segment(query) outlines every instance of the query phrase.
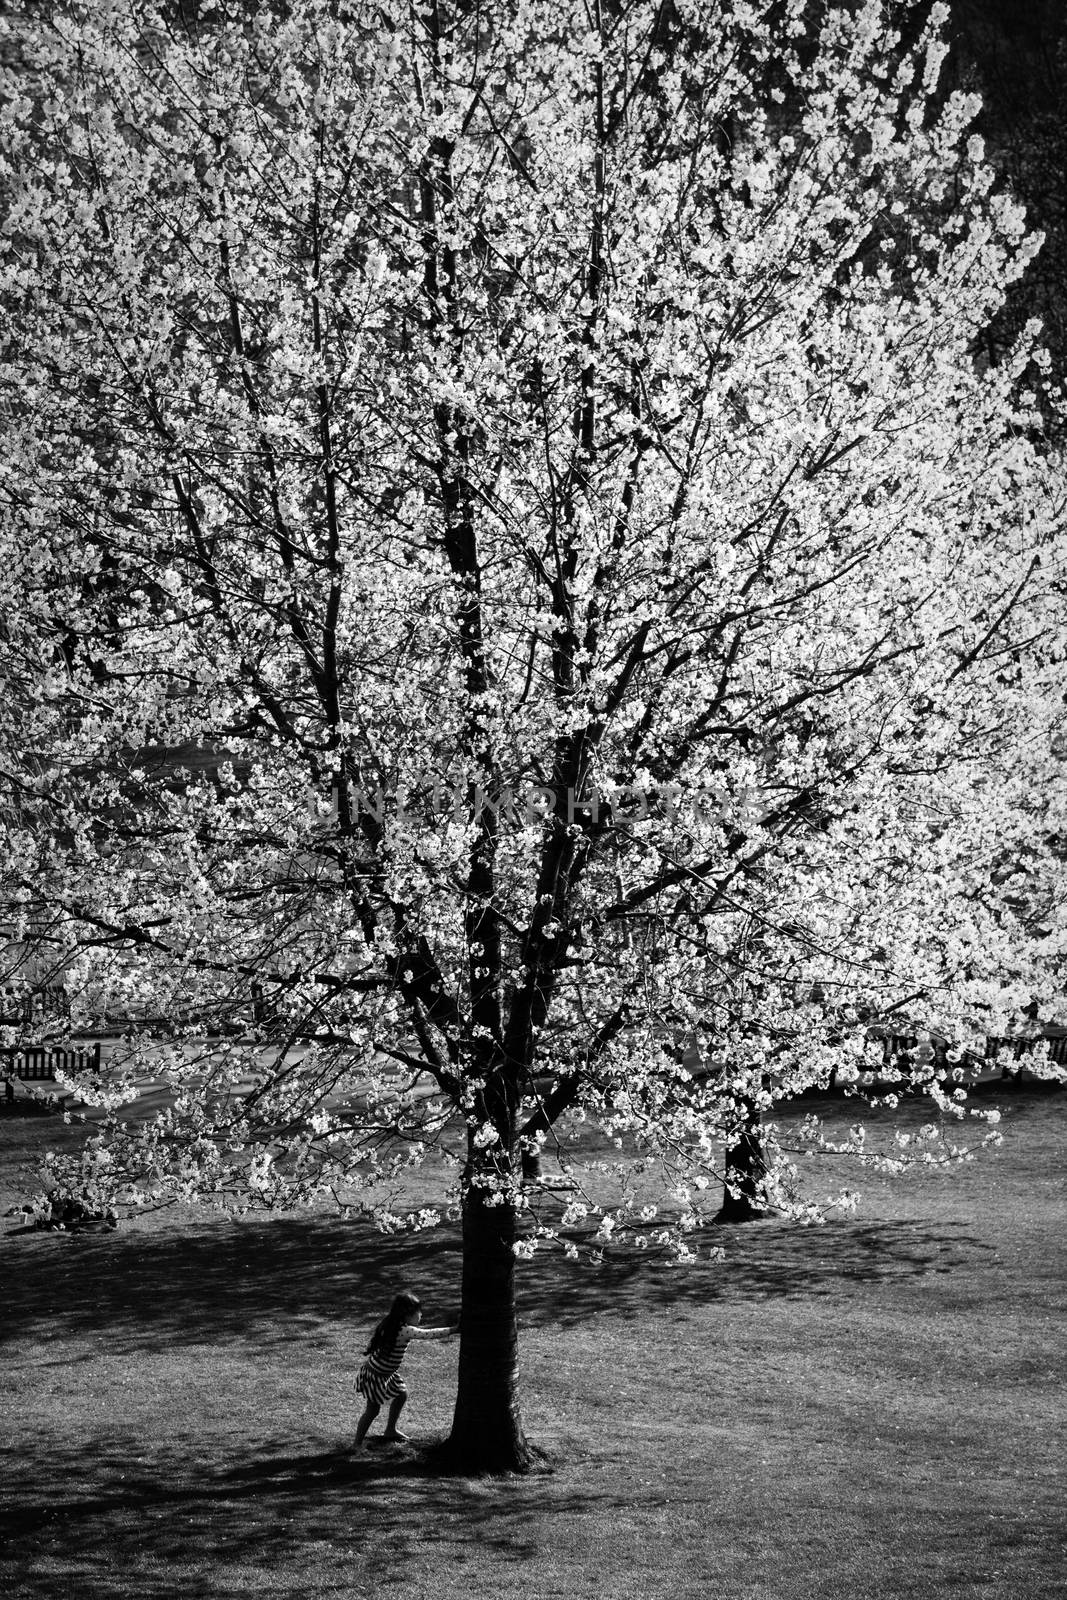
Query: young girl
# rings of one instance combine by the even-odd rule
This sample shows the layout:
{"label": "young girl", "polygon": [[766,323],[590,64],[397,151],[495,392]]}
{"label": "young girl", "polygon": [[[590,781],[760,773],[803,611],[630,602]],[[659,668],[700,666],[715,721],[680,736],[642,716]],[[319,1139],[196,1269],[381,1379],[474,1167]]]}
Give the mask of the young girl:
{"label": "young girl", "polygon": [[389,1400],[387,1425],[383,1438],[387,1441],[402,1441],[407,1437],[397,1429],[397,1421],[407,1399],[407,1390],[398,1373],[407,1344],[414,1338],[441,1339],[453,1336],[458,1330],[452,1327],[424,1328],[419,1326],[422,1314],[420,1300],[414,1295],[406,1291],[396,1296],[387,1315],[377,1324],[365,1353],[366,1357],[357,1375],[356,1388],[366,1397],[366,1407],[357,1425],[355,1447],[361,1447],[366,1433],[384,1403]]}

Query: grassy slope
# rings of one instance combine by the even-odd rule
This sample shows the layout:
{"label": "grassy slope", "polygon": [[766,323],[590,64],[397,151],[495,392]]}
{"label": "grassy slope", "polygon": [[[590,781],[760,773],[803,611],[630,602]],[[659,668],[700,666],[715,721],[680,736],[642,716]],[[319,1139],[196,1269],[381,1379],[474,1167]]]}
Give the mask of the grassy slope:
{"label": "grassy slope", "polygon": [[[574,1600],[616,1592],[636,1600],[786,1600],[953,1596],[963,1600],[1040,1600],[1061,1593],[1064,1153],[1067,1095],[1004,1100],[1006,1149],[951,1175],[867,1182],[860,1218],[805,1232],[773,1222],[719,1232],[728,1258],[682,1273],[644,1262],[592,1268],[536,1261],[522,1267],[523,1378],[527,1426],[552,1463],[526,1480],[482,1483],[427,1477],[415,1449],[377,1446],[360,1459],[344,1453],[356,1412],[350,1380],[364,1330],[400,1282],[417,1285],[433,1321],[455,1312],[458,1259],[449,1234],[386,1239],[334,1218],[218,1219],[166,1212],[100,1237],[23,1234],[8,1217],[0,1241],[4,1315],[0,1532],[7,1540],[0,1587],[13,1600],[152,1600],[152,1596],[503,1597]],[[455,1346],[427,1346],[408,1357],[412,1438],[425,1441],[448,1427]],[[78,1137],[49,1119],[0,1118],[0,1210],[15,1197],[14,1161],[50,1140]]]}

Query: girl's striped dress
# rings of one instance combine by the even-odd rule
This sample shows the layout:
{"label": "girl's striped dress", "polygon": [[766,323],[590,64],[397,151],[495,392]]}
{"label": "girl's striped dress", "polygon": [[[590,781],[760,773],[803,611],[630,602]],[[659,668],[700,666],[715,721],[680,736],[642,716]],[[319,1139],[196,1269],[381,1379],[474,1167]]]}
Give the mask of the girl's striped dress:
{"label": "girl's striped dress", "polygon": [[407,1389],[399,1374],[399,1370],[405,1350],[412,1336],[412,1329],[406,1325],[399,1330],[396,1340],[390,1348],[367,1355],[359,1370],[356,1381],[356,1387],[371,1403],[382,1405],[395,1398],[407,1395]]}

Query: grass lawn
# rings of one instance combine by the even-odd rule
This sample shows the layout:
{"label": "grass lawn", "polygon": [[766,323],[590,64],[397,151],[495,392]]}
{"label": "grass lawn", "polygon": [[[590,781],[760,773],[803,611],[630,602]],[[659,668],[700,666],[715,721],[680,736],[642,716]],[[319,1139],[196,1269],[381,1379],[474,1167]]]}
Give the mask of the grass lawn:
{"label": "grass lawn", "polygon": [[[686,1270],[609,1260],[602,1268],[543,1260],[520,1264],[523,1391],[527,1429],[549,1460],[522,1480],[440,1480],[425,1473],[419,1448],[448,1429],[456,1346],[427,1344],[407,1357],[409,1446],[345,1453],[361,1405],[350,1384],[368,1326],[404,1282],[423,1294],[430,1323],[455,1315],[459,1264],[454,1233],[387,1238],[333,1217],[225,1219],[177,1210],[141,1218],[111,1234],[27,1233],[13,1216],[0,1218],[3,1371],[0,1404],[0,1591],[10,1600],[146,1600],[156,1597],[361,1597],[694,1600],[1053,1600],[1064,1583],[1064,1183],[1067,1094],[1019,1092],[1002,1096],[1004,1149],[951,1174],[857,1179],[865,1198],[858,1218],[803,1231],[774,1221],[716,1231],[727,1257]],[[18,1164],[81,1133],[50,1118],[0,1115],[0,1213],[27,1192]]]}

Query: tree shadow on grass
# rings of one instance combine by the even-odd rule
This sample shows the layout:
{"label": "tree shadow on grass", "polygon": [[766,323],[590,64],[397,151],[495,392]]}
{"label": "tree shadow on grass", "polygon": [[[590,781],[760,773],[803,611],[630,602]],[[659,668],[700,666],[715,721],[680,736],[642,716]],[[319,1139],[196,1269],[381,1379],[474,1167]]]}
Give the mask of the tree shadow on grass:
{"label": "tree shadow on grass", "polygon": [[[510,1482],[507,1495],[491,1482],[439,1476],[432,1465],[432,1445],[376,1448],[363,1453],[264,1446],[225,1469],[160,1453],[151,1462],[133,1461],[120,1440],[109,1438],[88,1458],[54,1448],[37,1465],[33,1483],[17,1482],[4,1508],[0,1561],[10,1561],[16,1587],[7,1593],[50,1600],[65,1592],[82,1600],[150,1600],[156,1594],[218,1597],[260,1593],[263,1573],[272,1573],[271,1595],[341,1592],[348,1595],[382,1591],[412,1594],[412,1572],[425,1562],[429,1542],[435,1564],[461,1561],[471,1543],[490,1548],[496,1561],[522,1562],[539,1553],[547,1511],[561,1501],[544,1470]],[[564,1503],[572,1513],[595,1509],[598,1497],[568,1487]],[[153,1587],[153,1574],[169,1574],[165,1587]],[[295,1587],[279,1587],[288,1573]]]}
{"label": "tree shadow on grass", "polygon": [[859,1286],[898,1283],[971,1268],[978,1257],[990,1254],[992,1247],[953,1223],[935,1229],[915,1222],[832,1222],[813,1230],[780,1220],[715,1228],[694,1239],[698,1249],[722,1247],[722,1260],[701,1254],[693,1265],[678,1267],[639,1251],[606,1255],[600,1265],[533,1261],[525,1266],[520,1300],[527,1323],[577,1324],[610,1305],[611,1315],[639,1319],[655,1309],[712,1304],[726,1307],[776,1300],[850,1299]]}
{"label": "tree shadow on grass", "polygon": [[[459,1307],[459,1238],[454,1230],[384,1236],[365,1223],[318,1217],[191,1222],[151,1233],[119,1232],[83,1236],[26,1232],[7,1235],[6,1311],[0,1342],[24,1343],[28,1332],[46,1326],[51,1334],[102,1335],[112,1353],[184,1343],[248,1341],[260,1349],[328,1335],[333,1327],[363,1329],[380,1314],[400,1287],[410,1284],[425,1301],[427,1321],[451,1321]],[[613,1316],[640,1317],[652,1306],[840,1295],[857,1286],[951,1272],[991,1248],[953,1223],[932,1227],[915,1222],[835,1222],[815,1230],[771,1221],[709,1230],[697,1244],[724,1247],[724,1260],[701,1258],[692,1266],[673,1269],[647,1252],[608,1253],[601,1264],[568,1262],[551,1252],[519,1264],[519,1321],[526,1326],[574,1325],[610,1307]]]}
{"label": "tree shadow on grass", "polygon": [[113,1351],[179,1341],[251,1340],[258,1348],[292,1341],[295,1322],[339,1323],[360,1328],[381,1314],[399,1288],[411,1282],[427,1304],[427,1320],[446,1320],[454,1309],[458,1287],[458,1241],[453,1233],[386,1236],[366,1224],[319,1217],[243,1218],[231,1221],[207,1217],[150,1232],[52,1233],[27,1230],[9,1233],[3,1244],[9,1270],[0,1340],[24,1341],[28,1330],[49,1322],[55,1331],[105,1335]]}
{"label": "tree shadow on grass", "polygon": [[[384,1236],[363,1220],[320,1215],[228,1217],[175,1211],[144,1225],[96,1234],[52,1234],[8,1227],[0,1243],[5,1258],[4,1317],[0,1322],[0,1349],[48,1334],[101,1335],[112,1352],[219,1341],[244,1341],[262,1350],[298,1338],[311,1344],[340,1330],[361,1330],[380,1315],[398,1289],[409,1285],[424,1299],[427,1322],[452,1321],[459,1307],[460,1243],[455,1227]],[[957,1222],[934,1220],[840,1220],[812,1229],[778,1221],[714,1228],[694,1240],[704,1253],[696,1265],[672,1270],[650,1252],[608,1252],[600,1265],[567,1262],[553,1249],[517,1265],[520,1322],[526,1326],[570,1326],[610,1309],[612,1316],[642,1317],[650,1307],[852,1295],[857,1287],[968,1269],[991,1252],[991,1245]],[[1016,1142],[1017,1182],[1033,1184],[1035,1162],[1043,1175],[1060,1148],[1050,1138],[1062,1119],[1049,1119],[1047,1097],[1027,1137]],[[725,1260],[708,1259],[707,1249],[724,1248]],[[60,1129],[73,1141],[77,1130]]]}

